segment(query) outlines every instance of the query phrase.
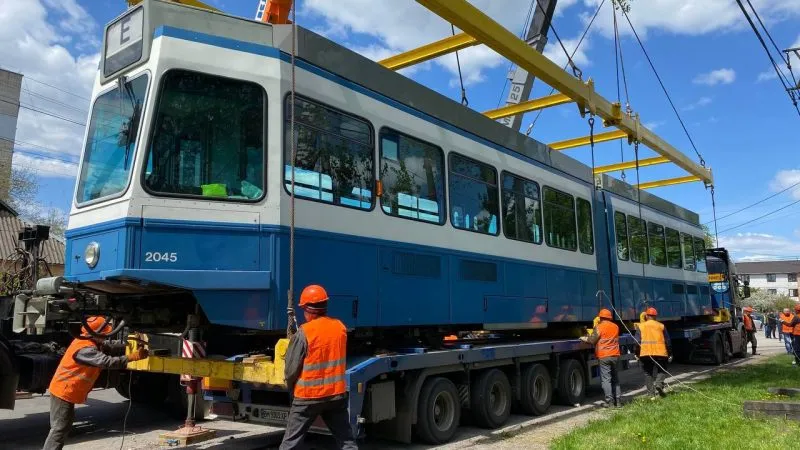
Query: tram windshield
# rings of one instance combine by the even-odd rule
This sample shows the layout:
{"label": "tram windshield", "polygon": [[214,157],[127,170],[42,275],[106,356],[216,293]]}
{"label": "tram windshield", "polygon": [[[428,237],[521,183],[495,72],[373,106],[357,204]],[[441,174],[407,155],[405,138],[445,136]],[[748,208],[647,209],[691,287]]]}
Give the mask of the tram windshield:
{"label": "tram windshield", "polygon": [[78,184],[76,199],[78,203],[84,203],[123,192],[127,185],[130,171],[133,163],[140,118],[147,88],[148,78],[144,75],[125,82],[122,89],[117,88],[100,95],[95,101],[92,111],[84,152],[83,162]]}

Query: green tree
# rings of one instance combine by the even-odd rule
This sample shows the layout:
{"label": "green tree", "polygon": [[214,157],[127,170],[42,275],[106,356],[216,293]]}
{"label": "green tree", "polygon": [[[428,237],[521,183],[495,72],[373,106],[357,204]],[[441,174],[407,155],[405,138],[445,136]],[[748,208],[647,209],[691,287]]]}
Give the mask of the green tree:
{"label": "green tree", "polygon": [[32,169],[25,167],[12,167],[11,184],[8,198],[4,199],[14,208],[22,219],[33,224],[50,226],[51,234],[63,238],[67,223],[67,217],[65,213],[55,208],[45,208],[38,202],[39,184],[36,174]]}
{"label": "green tree", "polygon": [[705,244],[706,248],[717,248],[716,240],[714,236],[711,232],[709,227],[706,225],[700,225],[703,231]]}

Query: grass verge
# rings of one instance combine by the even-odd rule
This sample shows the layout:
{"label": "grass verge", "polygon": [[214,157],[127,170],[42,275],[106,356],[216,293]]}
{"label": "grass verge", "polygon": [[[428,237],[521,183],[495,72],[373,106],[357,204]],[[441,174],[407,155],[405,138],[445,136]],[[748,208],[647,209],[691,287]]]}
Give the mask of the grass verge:
{"label": "grass verge", "polygon": [[654,401],[640,397],[620,410],[609,413],[609,417],[591,423],[555,440],[550,448],[561,450],[572,449],[591,449],[643,448],[650,449],[777,449],[800,448],[800,422],[774,418],[749,419],[743,415],[743,401],[748,400],[766,400],[787,399],[767,393],[767,387],[800,387],[800,368],[791,365],[791,359],[787,354],[768,359],[765,363],[719,372],[708,379],[691,385],[705,396],[681,387],[667,398]]}

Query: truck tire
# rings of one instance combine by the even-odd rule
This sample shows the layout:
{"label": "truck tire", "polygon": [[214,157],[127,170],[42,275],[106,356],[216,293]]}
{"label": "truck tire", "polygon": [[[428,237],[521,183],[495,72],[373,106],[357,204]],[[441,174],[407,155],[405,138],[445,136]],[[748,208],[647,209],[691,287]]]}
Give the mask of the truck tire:
{"label": "truck tire", "polygon": [[552,380],[546,367],[542,364],[536,364],[528,365],[521,373],[519,399],[516,403],[516,409],[527,415],[543,415],[550,407],[552,400]]}
{"label": "truck tire", "polygon": [[478,426],[491,429],[497,428],[506,422],[510,414],[510,409],[512,402],[512,393],[510,383],[505,373],[498,369],[489,369],[480,373],[472,383],[470,395],[470,405],[472,416]]}
{"label": "truck tire", "polygon": [[740,337],[738,350],[733,355],[738,358],[743,358],[747,357],[747,341],[744,329],[740,327],[739,336]]}
{"label": "truck tire", "polygon": [[724,361],[724,346],[721,335],[717,330],[710,336],[710,341],[712,353],[712,360],[714,365],[721,365]]}
{"label": "truck tire", "polygon": [[574,359],[562,360],[559,372],[557,384],[557,397],[560,404],[571,406],[581,403],[585,399],[586,381],[586,375],[580,362]]}
{"label": "truck tire", "polygon": [[418,401],[417,420],[415,431],[418,439],[426,443],[435,445],[445,443],[451,440],[459,425],[461,413],[461,406],[457,388],[451,380],[441,377],[437,377],[426,380],[420,392]]}

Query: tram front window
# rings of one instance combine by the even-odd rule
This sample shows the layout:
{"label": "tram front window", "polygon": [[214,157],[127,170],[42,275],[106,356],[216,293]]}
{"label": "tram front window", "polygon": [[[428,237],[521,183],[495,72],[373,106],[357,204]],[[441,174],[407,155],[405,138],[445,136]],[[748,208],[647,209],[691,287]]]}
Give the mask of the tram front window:
{"label": "tram front window", "polygon": [[239,201],[253,201],[261,199],[264,193],[264,138],[265,93],[258,84],[180,70],[167,72],[163,79],[154,117],[152,136],[144,176],[144,187],[152,193],[173,196],[212,198]]}
{"label": "tram front window", "polygon": [[130,170],[133,164],[140,118],[148,82],[148,77],[143,75],[126,82],[122,90],[115,88],[99,96],[95,101],[91,115],[84,153],[84,158],[78,184],[76,196],[77,203],[84,203],[123,192],[127,186]]}

